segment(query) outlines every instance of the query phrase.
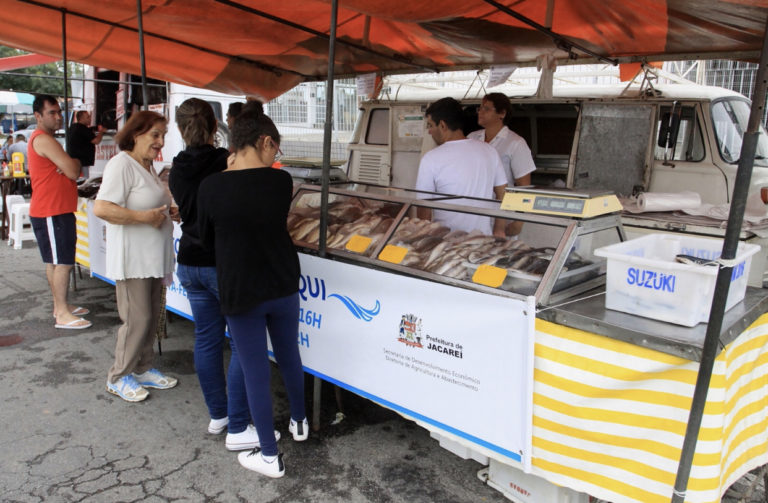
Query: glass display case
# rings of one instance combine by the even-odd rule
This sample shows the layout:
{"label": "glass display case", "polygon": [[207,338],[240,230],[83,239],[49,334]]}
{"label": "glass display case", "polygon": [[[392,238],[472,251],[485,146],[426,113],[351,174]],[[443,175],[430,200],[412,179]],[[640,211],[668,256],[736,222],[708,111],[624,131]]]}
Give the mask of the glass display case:
{"label": "glass display case", "polygon": [[[452,196],[358,183],[343,183],[330,186],[327,209],[326,255],[353,262],[466,288],[507,296],[535,296],[538,305],[548,305],[605,284],[605,259],[595,256],[592,250],[624,240],[618,214],[609,214],[589,219],[529,213],[499,209],[499,201]],[[301,185],[296,188],[288,220],[288,229],[296,245],[306,253],[319,253],[321,204],[320,185]]]}

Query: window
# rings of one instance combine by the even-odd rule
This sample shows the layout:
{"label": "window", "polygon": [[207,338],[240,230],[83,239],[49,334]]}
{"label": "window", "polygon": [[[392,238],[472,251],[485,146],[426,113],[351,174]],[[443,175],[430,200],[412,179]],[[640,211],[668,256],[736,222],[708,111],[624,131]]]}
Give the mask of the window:
{"label": "window", "polygon": [[206,100],[206,101],[212,108],[214,112],[215,117],[217,121],[222,121],[223,114],[222,111],[222,106],[220,102],[214,101],[210,101]]}
{"label": "window", "polygon": [[656,160],[699,162],[704,159],[705,153],[701,127],[697,118],[695,106],[677,106],[665,106],[661,106],[656,129],[656,138],[658,139],[663,123],[670,121],[670,114],[681,114],[676,143],[667,148],[658,145],[658,140],[656,143],[654,156]]}
{"label": "window", "polygon": [[[723,99],[712,104],[711,112],[719,151],[723,160],[729,163],[738,163],[741,153],[743,135],[747,128],[750,111],[750,107],[747,101],[739,99]],[[761,124],[759,132],[755,155],[755,165],[768,166],[768,138]]]}
{"label": "window", "polygon": [[389,142],[389,109],[383,108],[372,110],[369,120],[365,143],[371,145],[387,145]]}

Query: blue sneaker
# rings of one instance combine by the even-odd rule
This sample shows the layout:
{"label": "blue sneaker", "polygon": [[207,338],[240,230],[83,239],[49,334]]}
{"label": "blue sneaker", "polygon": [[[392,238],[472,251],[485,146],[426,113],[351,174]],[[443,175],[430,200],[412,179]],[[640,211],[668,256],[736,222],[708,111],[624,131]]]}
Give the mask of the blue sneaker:
{"label": "blue sneaker", "polygon": [[130,374],[120,378],[114,383],[107,381],[106,386],[107,391],[118,396],[124,400],[130,402],[137,402],[145,400],[149,395],[148,391],[138,383],[132,374]]}
{"label": "blue sneaker", "polygon": [[147,388],[164,389],[169,389],[175,387],[178,383],[178,379],[162,374],[158,369],[153,368],[141,374],[133,374],[139,385]]}

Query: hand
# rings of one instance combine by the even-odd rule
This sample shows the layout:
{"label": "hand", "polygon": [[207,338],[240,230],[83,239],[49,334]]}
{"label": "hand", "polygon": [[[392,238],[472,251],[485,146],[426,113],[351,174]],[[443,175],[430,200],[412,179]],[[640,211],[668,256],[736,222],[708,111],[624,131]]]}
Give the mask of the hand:
{"label": "hand", "polygon": [[99,133],[103,133],[107,131],[107,129],[102,125],[98,125],[97,128],[97,130]]}
{"label": "hand", "polygon": [[179,223],[181,222],[181,219],[179,210],[178,206],[172,205],[169,211],[169,215],[172,221]]}
{"label": "hand", "polygon": [[144,216],[143,221],[148,224],[156,228],[160,228],[163,224],[167,216],[167,212],[168,208],[167,205],[163,205],[163,206],[144,211]]}

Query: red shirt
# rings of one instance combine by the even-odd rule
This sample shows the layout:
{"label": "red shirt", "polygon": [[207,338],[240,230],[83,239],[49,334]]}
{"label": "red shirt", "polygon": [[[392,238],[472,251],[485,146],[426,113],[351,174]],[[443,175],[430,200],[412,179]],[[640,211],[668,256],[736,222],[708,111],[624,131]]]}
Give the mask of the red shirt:
{"label": "red shirt", "polygon": [[28,151],[28,167],[32,190],[32,195],[30,205],[30,216],[40,218],[70,213],[75,213],[77,206],[77,183],[57,171],[57,167],[52,161],[37,154],[34,147],[35,138],[46,133],[40,129],[36,129],[30,136]]}

